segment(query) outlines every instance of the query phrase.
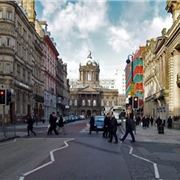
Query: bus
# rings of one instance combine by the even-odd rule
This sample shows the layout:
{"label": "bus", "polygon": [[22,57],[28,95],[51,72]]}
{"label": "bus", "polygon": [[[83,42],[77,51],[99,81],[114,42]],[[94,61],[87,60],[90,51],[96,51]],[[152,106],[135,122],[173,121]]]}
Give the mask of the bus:
{"label": "bus", "polygon": [[118,125],[122,124],[123,121],[125,121],[126,111],[124,107],[120,106],[115,106],[113,107],[112,107],[111,111],[112,111],[116,119],[117,119]]}

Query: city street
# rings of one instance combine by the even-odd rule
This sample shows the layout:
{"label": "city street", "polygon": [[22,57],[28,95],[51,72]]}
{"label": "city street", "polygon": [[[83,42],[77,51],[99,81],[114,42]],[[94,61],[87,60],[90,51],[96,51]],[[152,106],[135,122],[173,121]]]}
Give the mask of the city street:
{"label": "city street", "polygon": [[[165,130],[165,135],[160,135],[156,134],[156,127],[151,127],[146,130],[139,127],[137,128],[136,139],[136,143],[130,143],[130,139],[128,139],[123,143],[116,144],[107,142],[107,139],[103,139],[100,131],[97,135],[94,131],[90,136],[88,133],[87,121],[79,121],[66,125],[66,133],[64,136],[61,132],[57,137],[56,135],[48,136],[46,135],[47,129],[46,127],[41,128],[40,127],[36,137],[23,137],[10,141],[2,142],[0,145],[0,151],[1,155],[0,162],[0,179],[3,180],[40,180],[38,179],[49,180],[51,179],[56,180],[79,180],[83,179],[91,180],[93,179],[112,180],[151,180],[155,179],[172,180],[176,180],[180,179],[180,140],[178,136],[178,131],[172,130],[173,131]],[[173,136],[172,141],[168,140],[168,139],[172,134]],[[51,150],[51,155],[49,154]]]}

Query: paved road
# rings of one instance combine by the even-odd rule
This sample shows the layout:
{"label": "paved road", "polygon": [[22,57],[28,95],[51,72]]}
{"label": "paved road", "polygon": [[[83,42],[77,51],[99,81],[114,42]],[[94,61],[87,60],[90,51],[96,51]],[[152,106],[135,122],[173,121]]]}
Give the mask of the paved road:
{"label": "paved road", "polygon": [[[131,144],[129,140],[122,144],[113,144],[107,142],[107,139],[103,139],[101,133],[97,134],[95,132],[91,135],[89,135],[87,130],[82,130],[86,127],[86,122],[77,122],[79,123],[69,124],[66,128],[66,135],[61,134],[58,136],[47,136],[45,132],[39,131],[38,137],[17,139],[17,142],[10,141],[6,143],[0,144],[0,180],[16,180],[23,174],[33,169],[41,166],[50,161],[49,151],[54,149],[64,147],[64,140],[71,138],[75,140],[68,142],[69,146],[54,153],[55,162],[28,175],[23,179],[28,180],[52,180],[111,180],[153,180],[157,179],[170,180],[180,180],[180,145],[171,143],[157,143],[151,142],[148,138],[148,142],[142,141],[138,141],[134,144]],[[157,163],[158,171],[161,178],[155,178],[155,173],[154,164],[146,161],[146,160]],[[131,154],[129,154],[131,148]]]}

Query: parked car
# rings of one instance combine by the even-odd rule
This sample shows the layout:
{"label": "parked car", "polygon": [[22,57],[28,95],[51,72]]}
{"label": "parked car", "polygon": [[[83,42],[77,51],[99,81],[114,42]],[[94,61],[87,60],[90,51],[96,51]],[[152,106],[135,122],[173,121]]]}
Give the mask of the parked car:
{"label": "parked car", "polygon": [[95,126],[97,131],[102,130],[103,130],[104,124],[104,118],[106,117],[102,116],[97,116],[93,117],[95,118]]}

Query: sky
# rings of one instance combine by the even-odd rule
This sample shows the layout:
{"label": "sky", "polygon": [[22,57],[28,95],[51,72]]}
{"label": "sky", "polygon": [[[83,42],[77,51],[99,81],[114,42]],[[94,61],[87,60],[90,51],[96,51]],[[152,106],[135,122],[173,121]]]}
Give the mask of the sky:
{"label": "sky", "polygon": [[68,79],[78,79],[79,75],[79,63],[86,64],[89,51],[90,49],[93,59],[100,64],[100,79],[117,79],[117,88],[121,91],[121,84],[122,76],[126,63],[127,56],[133,53],[141,46],[145,45],[147,40],[161,35],[161,30],[164,28],[169,28],[172,24],[172,19],[171,14],[167,13],[165,9],[166,5],[166,0],[90,0],[36,0],[36,8],[37,18],[40,20],[46,20],[48,24],[48,28],[57,45],[60,56],[67,65],[68,69]]}

